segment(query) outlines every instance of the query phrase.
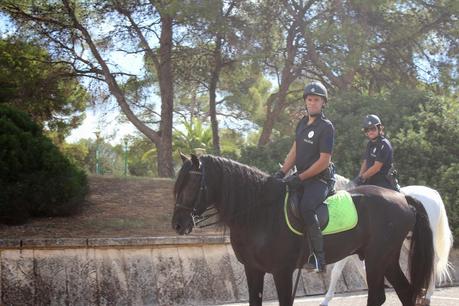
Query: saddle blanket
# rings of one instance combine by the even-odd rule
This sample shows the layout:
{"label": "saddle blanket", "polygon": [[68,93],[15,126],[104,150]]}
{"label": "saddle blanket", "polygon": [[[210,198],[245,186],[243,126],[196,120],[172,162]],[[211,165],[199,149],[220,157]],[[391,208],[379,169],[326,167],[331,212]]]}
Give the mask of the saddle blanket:
{"label": "saddle blanket", "polygon": [[[342,190],[331,196],[326,199],[324,204],[327,204],[329,218],[327,226],[321,231],[325,235],[334,234],[349,230],[355,227],[358,222],[358,214],[351,196],[347,191]],[[284,213],[287,224],[291,231],[298,235],[303,235],[300,229],[293,226],[289,219],[290,216],[288,206],[288,195],[287,193],[284,203]]]}

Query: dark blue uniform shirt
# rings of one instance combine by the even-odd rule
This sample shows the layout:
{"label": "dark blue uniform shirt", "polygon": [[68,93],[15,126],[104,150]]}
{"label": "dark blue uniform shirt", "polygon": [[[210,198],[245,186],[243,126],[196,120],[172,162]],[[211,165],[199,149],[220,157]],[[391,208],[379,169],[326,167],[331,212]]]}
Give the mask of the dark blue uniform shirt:
{"label": "dark blue uniform shirt", "polygon": [[364,158],[366,161],[366,165],[367,169],[373,166],[376,161],[383,163],[383,165],[379,173],[386,175],[389,171],[392,165],[393,159],[393,151],[392,147],[390,143],[387,139],[382,136],[378,136],[374,141],[369,141],[367,145],[366,152]]}
{"label": "dark blue uniform shirt", "polygon": [[334,140],[334,133],[335,131],[332,123],[322,115],[315,120],[311,125],[307,125],[308,117],[303,117],[298,124],[296,130],[296,166],[299,173],[303,172],[319,159],[321,153],[327,153],[331,154],[333,150]]}

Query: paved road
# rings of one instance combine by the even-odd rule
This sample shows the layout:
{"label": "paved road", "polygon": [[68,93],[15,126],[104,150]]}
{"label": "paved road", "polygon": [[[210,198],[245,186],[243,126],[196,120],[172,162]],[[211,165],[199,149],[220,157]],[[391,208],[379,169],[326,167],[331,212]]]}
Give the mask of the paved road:
{"label": "paved road", "polygon": [[[440,288],[435,291],[431,302],[431,306],[455,306],[459,305],[459,287],[451,287],[447,288]],[[337,294],[333,300],[329,304],[329,306],[366,306],[367,292],[355,292],[348,294]],[[324,296],[314,296],[316,297],[299,298],[295,299],[294,306],[318,306]],[[401,306],[401,303],[393,290],[386,290],[386,301],[383,306]],[[264,305],[269,306],[278,306],[277,301],[268,301],[262,304]],[[238,303],[234,304],[226,304],[226,306],[244,306],[249,305],[246,303]]]}

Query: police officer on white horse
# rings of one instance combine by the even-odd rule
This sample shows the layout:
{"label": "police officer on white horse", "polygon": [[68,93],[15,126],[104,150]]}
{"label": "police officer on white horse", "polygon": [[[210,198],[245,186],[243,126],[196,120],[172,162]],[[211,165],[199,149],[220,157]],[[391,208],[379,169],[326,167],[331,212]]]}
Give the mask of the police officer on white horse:
{"label": "police officer on white horse", "polygon": [[384,137],[384,127],[381,122],[380,118],[377,115],[371,114],[364,118],[362,126],[362,130],[369,140],[366,149],[363,162],[362,162],[359,174],[353,181],[356,185],[374,185],[398,191],[401,190],[395,177],[396,173],[393,167],[393,150],[391,144],[388,139]]}

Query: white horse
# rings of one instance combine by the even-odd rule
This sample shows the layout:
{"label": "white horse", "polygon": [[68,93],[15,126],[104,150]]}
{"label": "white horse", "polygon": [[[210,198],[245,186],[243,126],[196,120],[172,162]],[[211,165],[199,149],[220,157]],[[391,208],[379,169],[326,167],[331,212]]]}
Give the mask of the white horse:
{"label": "white horse", "polygon": [[[432,230],[434,242],[435,262],[430,286],[427,290],[424,305],[430,305],[430,300],[434,290],[436,280],[440,283],[448,279],[451,280],[451,276],[449,272],[450,264],[448,261],[449,254],[453,243],[453,237],[449,226],[444,204],[438,192],[431,188],[424,186],[409,186],[401,188],[401,192],[418,200],[422,203],[427,212]],[[332,270],[329,288],[320,306],[327,306],[329,301],[333,298],[337,282],[346,263],[351,259],[358,260],[357,254],[343,259],[335,263]],[[410,241],[409,235],[403,244],[400,257],[401,267],[406,266],[406,260],[408,256]],[[337,182],[336,187],[338,190],[347,189],[354,187],[351,181],[341,176],[337,175]],[[361,275],[366,280],[363,261],[362,264],[357,266]]]}

